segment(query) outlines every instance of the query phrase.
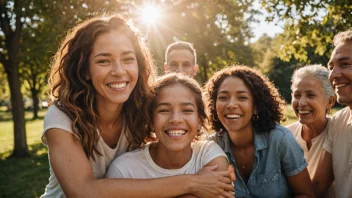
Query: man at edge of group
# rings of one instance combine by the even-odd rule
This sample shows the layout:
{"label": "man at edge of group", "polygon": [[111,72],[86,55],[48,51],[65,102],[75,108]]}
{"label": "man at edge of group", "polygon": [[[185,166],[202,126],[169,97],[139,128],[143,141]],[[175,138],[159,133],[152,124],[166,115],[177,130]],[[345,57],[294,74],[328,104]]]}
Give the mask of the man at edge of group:
{"label": "man at edge of group", "polygon": [[316,173],[314,176],[313,181],[314,188],[318,197],[323,196],[330,185],[335,179],[335,187],[336,197],[346,198],[348,197],[352,197],[352,118],[352,28],[350,30],[338,33],[334,38],[334,43],[335,47],[332,53],[331,58],[328,64],[328,68],[330,72],[329,77],[330,82],[332,85],[336,94],[338,103],[348,105],[336,113],[332,119],[328,131],[329,131],[324,144],[324,149],[321,156]]}

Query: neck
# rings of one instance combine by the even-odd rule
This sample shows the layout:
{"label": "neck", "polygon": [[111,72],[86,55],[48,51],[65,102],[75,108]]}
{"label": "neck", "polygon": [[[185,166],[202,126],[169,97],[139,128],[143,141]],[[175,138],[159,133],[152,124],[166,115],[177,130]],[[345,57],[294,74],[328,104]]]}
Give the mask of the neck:
{"label": "neck", "polygon": [[177,169],[181,168],[191,160],[192,154],[192,150],[191,146],[190,146],[185,149],[181,151],[172,151],[168,149],[163,145],[159,142],[154,144],[153,144],[149,147],[149,151],[152,158],[155,163],[156,164],[160,167],[166,169]]}
{"label": "neck", "polygon": [[97,108],[99,116],[99,123],[105,125],[110,125],[116,122],[121,117],[122,113],[122,104],[120,105],[115,106],[99,105],[99,103],[98,102]]}
{"label": "neck", "polygon": [[325,118],[315,122],[311,124],[303,124],[302,127],[302,134],[301,134],[303,139],[307,141],[308,140],[310,140],[320,135],[326,127],[328,120],[326,116]]}
{"label": "neck", "polygon": [[244,148],[252,147],[254,144],[254,134],[253,127],[248,128],[248,129],[236,132],[228,132],[232,143],[235,148],[242,149],[240,148],[246,149]]}

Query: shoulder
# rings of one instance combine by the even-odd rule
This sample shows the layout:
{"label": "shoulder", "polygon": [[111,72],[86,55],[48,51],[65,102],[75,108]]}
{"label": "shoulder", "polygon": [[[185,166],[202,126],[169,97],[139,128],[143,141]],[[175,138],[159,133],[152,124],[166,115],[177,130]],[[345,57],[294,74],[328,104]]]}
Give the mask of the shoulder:
{"label": "shoulder", "polygon": [[346,120],[350,119],[351,115],[351,109],[348,107],[346,107],[342,109],[337,112],[336,113],[331,120],[332,122],[332,123],[341,121],[342,120]]}
{"label": "shoulder", "polygon": [[286,126],[286,128],[287,128],[296,136],[299,132],[301,128],[302,125],[301,124],[298,120],[297,122],[295,122]]}
{"label": "shoulder", "polygon": [[270,132],[270,137],[273,138],[279,138],[279,139],[283,138],[288,135],[291,134],[292,136],[291,130],[286,127],[283,126],[279,124],[276,124],[274,130],[273,128]]}
{"label": "shoulder", "polygon": [[286,128],[291,129],[289,130],[293,131],[301,125],[302,124],[298,121],[293,123],[292,123],[286,126]]}
{"label": "shoulder", "polygon": [[193,144],[193,150],[200,150],[209,149],[217,147],[219,147],[214,141],[208,140],[204,140],[200,141],[195,141]]}
{"label": "shoulder", "polygon": [[73,133],[72,125],[72,121],[68,116],[68,115],[61,111],[56,105],[52,105],[47,112],[44,118],[44,129],[42,135],[42,141],[44,144],[48,144],[47,143],[45,135],[46,131],[53,128],[61,129],[67,132],[72,133]]}

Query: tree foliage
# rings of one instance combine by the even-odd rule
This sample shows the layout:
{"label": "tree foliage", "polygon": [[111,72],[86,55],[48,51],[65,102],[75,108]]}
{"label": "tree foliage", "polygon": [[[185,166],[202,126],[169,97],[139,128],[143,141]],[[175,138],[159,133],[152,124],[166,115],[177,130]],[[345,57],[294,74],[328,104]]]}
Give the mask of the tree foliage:
{"label": "tree foliage", "polygon": [[321,56],[329,57],[333,48],[332,43],[334,35],[341,31],[345,31],[352,26],[352,5],[351,1],[345,0],[324,0],[320,1],[316,0],[261,0],[262,5],[270,14],[267,20],[277,22],[282,20],[285,24],[285,29],[284,34],[285,38],[279,56],[283,60],[287,61],[293,58],[305,62],[309,61],[309,50],[313,50],[314,54]]}

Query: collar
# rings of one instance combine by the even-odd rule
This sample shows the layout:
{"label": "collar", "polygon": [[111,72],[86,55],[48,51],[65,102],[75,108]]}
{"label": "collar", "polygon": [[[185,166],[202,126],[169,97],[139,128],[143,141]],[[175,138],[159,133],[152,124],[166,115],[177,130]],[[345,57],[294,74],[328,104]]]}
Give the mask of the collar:
{"label": "collar", "polygon": [[[257,133],[255,129],[254,134],[254,140],[255,150],[257,151],[262,150],[266,148],[267,148],[268,142],[268,133]],[[224,152],[227,153],[232,153],[231,146],[231,140],[229,136],[228,132],[224,132],[222,137],[223,137],[224,148]]]}

